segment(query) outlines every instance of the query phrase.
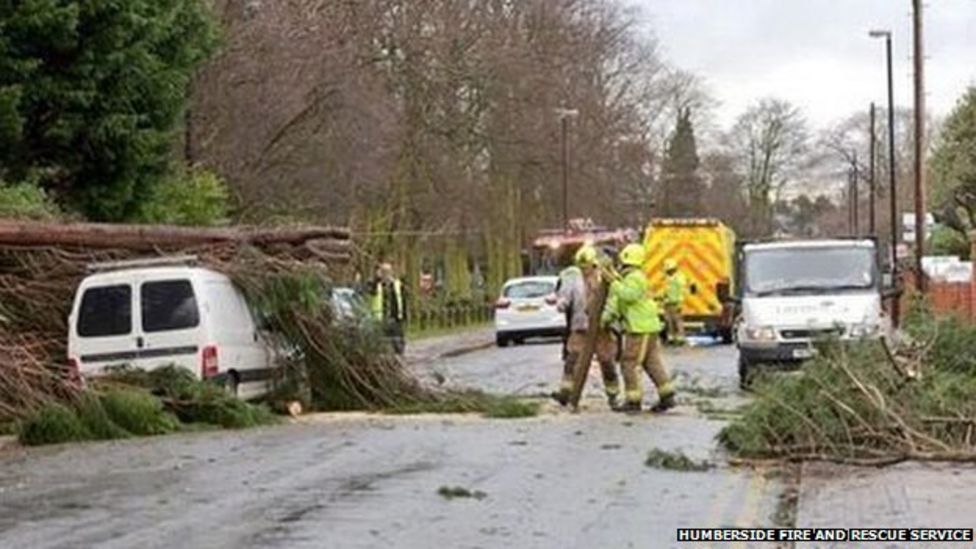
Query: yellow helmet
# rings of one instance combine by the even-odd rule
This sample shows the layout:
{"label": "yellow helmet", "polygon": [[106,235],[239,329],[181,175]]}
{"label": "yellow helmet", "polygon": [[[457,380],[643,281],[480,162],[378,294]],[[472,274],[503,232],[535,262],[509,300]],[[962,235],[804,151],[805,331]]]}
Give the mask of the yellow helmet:
{"label": "yellow helmet", "polygon": [[637,267],[641,267],[643,265],[645,257],[645,251],[643,246],[639,244],[634,243],[626,245],[619,255],[620,262],[625,265]]}
{"label": "yellow helmet", "polygon": [[579,266],[585,266],[597,264],[598,252],[594,247],[588,244],[585,244],[579,248],[574,257],[574,262]]}
{"label": "yellow helmet", "polygon": [[666,272],[674,271],[678,269],[678,265],[676,260],[672,259],[666,259],[663,264],[664,268]]}

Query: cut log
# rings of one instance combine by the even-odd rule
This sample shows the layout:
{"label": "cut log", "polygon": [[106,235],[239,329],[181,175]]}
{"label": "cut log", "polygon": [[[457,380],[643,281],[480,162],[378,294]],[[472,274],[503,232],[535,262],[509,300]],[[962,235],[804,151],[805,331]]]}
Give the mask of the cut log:
{"label": "cut log", "polygon": [[237,228],[197,228],[160,225],[135,225],[84,223],[65,224],[30,222],[0,221],[0,245],[31,247],[52,247],[98,249],[122,249],[137,250],[180,249],[224,243],[233,243],[262,245],[283,244],[300,245],[312,240],[341,242],[350,240],[350,232],[347,228],[331,227],[306,227],[279,229]]}
{"label": "cut log", "polygon": [[578,410],[579,403],[592,362],[595,353],[596,341],[600,328],[600,317],[606,303],[609,285],[605,281],[598,286],[596,295],[591,308],[587,311],[589,322],[583,349],[574,367],[573,382],[569,401],[573,410]]}

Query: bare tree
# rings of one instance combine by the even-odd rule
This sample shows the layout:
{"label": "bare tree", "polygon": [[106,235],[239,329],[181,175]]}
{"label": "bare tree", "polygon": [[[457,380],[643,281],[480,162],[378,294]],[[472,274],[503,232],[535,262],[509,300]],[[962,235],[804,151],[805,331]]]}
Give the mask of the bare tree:
{"label": "bare tree", "polygon": [[771,228],[772,214],[771,205],[777,201],[783,188],[801,174],[805,163],[808,159],[808,133],[806,123],[800,111],[786,100],[767,98],[759,101],[739,117],[728,137],[728,145],[738,161],[740,172],[743,176],[747,196],[754,220],[758,225],[757,229],[767,231]]}

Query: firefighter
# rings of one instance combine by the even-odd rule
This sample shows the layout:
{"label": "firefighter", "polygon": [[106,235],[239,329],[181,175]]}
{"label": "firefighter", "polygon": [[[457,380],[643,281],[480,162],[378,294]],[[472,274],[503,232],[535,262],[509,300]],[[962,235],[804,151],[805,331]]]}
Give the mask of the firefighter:
{"label": "firefighter", "polygon": [[407,318],[405,289],[402,280],[395,276],[392,265],[386,262],[381,264],[377,270],[377,275],[373,280],[370,286],[371,300],[371,308],[374,318],[381,324],[384,334],[391,342],[394,352],[398,355],[404,355],[405,349],[404,328]]}
{"label": "firefighter", "polygon": [[645,256],[644,246],[638,244],[629,244],[620,252],[619,260],[623,268],[620,278],[611,283],[607,304],[601,316],[601,322],[605,327],[619,321],[624,331],[622,349],[621,364],[625,387],[625,403],[618,409],[633,414],[641,410],[643,391],[639,369],[643,368],[657,387],[659,400],[651,410],[655,412],[664,412],[675,405],[675,392],[667,371],[661,359],[658,336],[662,328],[657,308],[646,276],[642,268]]}
{"label": "firefighter", "polygon": [[664,263],[666,278],[665,289],[663,298],[667,328],[668,343],[679,345],[684,345],[686,340],[682,315],[683,307],[686,295],[686,279],[679,269],[677,262],[673,259],[667,259]]}
{"label": "firefighter", "polygon": [[[570,333],[564,358],[564,371],[560,391],[553,397],[563,405],[566,405],[573,387],[573,376],[575,365],[583,349],[590,317],[599,322],[599,311],[595,311],[598,287],[603,283],[600,268],[600,256],[596,249],[589,245],[584,245],[575,254],[573,266],[566,269],[574,278],[573,292],[561,294],[558,304],[561,310],[572,310],[573,319],[570,325]],[[612,409],[617,407],[620,388],[615,362],[616,350],[616,343],[613,333],[607,328],[601,326],[595,341],[594,352],[599,363],[606,396],[609,405]],[[582,289],[582,296],[577,292]]]}

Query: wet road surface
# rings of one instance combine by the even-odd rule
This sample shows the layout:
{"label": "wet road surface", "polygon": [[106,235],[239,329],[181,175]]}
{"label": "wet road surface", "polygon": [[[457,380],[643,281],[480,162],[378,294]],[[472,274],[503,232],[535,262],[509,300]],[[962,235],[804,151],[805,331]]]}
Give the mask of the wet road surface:
{"label": "wet road surface", "polygon": [[[138,440],[0,452],[0,547],[140,547],[423,548],[530,547],[676,547],[675,527],[773,526],[797,510],[797,526],[939,526],[937,496],[925,487],[957,479],[957,489],[940,491],[964,500],[962,484],[972,486],[973,474],[925,470],[928,480],[894,469],[866,476],[865,471],[843,472],[827,467],[811,473],[800,489],[799,505],[791,511],[780,503],[791,482],[781,472],[727,466],[714,441],[725,413],[746,401],[737,387],[734,349],[718,345],[669,350],[665,360],[679,382],[681,406],[662,416],[624,416],[607,411],[596,367],[592,371],[582,412],[575,415],[547,402],[541,417],[518,420],[491,420],[470,416],[385,417],[360,414],[320,414],[290,425],[239,432],[202,433]],[[436,345],[420,346],[410,365],[425,380],[442,379],[445,386],[478,387],[492,392],[540,395],[552,390],[560,377],[559,345],[547,342],[502,349],[490,348],[439,360]],[[643,464],[651,449],[679,452],[716,465],[705,472],[661,470]],[[480,497],[447,499],[437,493],[444,487],[460,487]],[[961,504],[945,525],[963,524],[966,519]],[[873,487],[882,481],[891,487],[881,493]],[[657,398],[650,389],[647,404]]]}
{"label": "wet road surface", "polygon": [[[664,416],[624,416],[606,411],[595,367],[582,414],[572,414],[548,404],[540,417],[521,420],[490,420],[465,416],[382,417],[361,415],[318,415],[293,425],[240,432],[205,433],[110,443],[98,443],[14,451],[0,456],[0,547],[433,547],[666,547],[674,545],[676,526],[770,525],[781,483],[776,477],[747,469],[730,469],[722,464],[706,472],[667,471],[648,467],[643,463],[650,449],[681,451],[693,459],[721,462],[713,438],[723,423],[700,413],[695,404],[701,392],[717,397],[714,401],[735,400],[734,351],[724,347],[679,350],[668,358],[681,383],[698,393],[683,393],[683,406]],[[559,344],[543,343],[503,349],[492,348],[412,366],[425,376],[440,371],[449,384],[530,395],[548,392],[559,379]],[[484,497],[448,499],[438,494],[440,487],[463,487]]]}

